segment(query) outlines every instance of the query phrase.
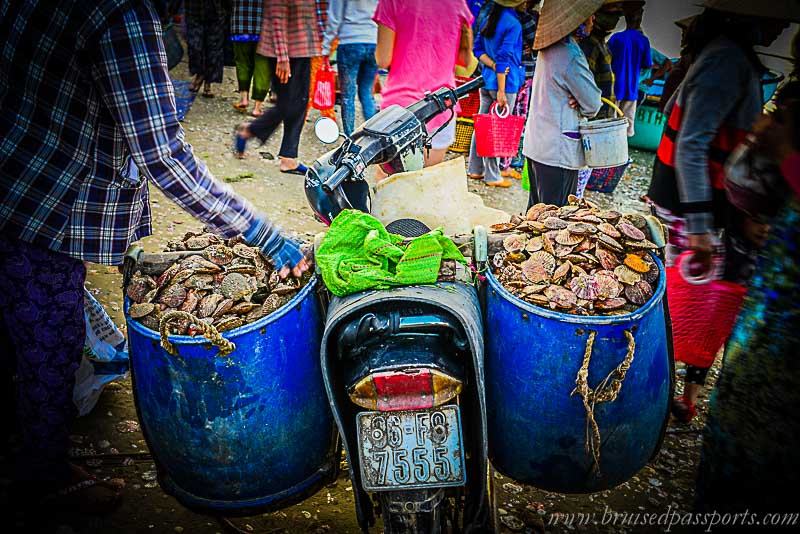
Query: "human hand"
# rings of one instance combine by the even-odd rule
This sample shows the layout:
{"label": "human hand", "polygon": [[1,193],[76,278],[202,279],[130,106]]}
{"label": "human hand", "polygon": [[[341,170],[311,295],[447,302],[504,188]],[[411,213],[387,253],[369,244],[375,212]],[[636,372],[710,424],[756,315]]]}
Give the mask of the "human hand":
{"label": "human hand", "polygon": [[692,262],[701,265],[703,273],[709,273],[712,269],[713,265],[712,260],[714,247],[712,235],[709,232],[701,234],[691,234],[688,236],[689,240],[688,247],[693,253]]}
{"label": "human hand", "polygon": [[276,67],[276,75],[280,83],[284,84],[288,83],[288,80],[291,76],[291,72],[290,63],[287,59],[286,61],[278,61]]}
{"label": "human hand", "polygon": [[299,277],[309,269],[309,264],[296,242],[285,237],[266,220],[258,220],[244,236],[247,243],[260,249],[262,253],[272,261],[281,279],[291,275]]}
{"label": "human hand", "polygon": [[507,109],[508,105],[508,101],[506,93],[503,91],[498,91],[496,100],[497,102],[497,107],[500,109]]}
{"label": "human hand", "polygon": [[579,110],[579,105],[577,100],[574,96],[570,94],[569,97],[568,103],[569,107],[575,110]]}

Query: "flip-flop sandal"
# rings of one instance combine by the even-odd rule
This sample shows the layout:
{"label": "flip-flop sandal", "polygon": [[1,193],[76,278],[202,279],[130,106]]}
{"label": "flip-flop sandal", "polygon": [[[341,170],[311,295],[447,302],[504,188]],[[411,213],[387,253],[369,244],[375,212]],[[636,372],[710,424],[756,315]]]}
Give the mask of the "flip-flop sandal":
{"label": "flip-flop sandal", "polygon": [[488,182],[484,182],[485,186],[496,187],[507,188],[511,186],[512,182],[510,180],[506,179],[502,179],[498,181]]}
{"label": "flip-flop sandal", "polygon": [[246,155],[245,152],[248,139],[241,136],[239,133],[240,126],[235,129],[233,135],[233,139],[232,146],[234,154],[238,159],[244,159]]}
{"label": "flip-flop sandal", "polygon": [[232,106],[235,110],[241,113],[247,113],[248,107],[249,109],[249,103],[248,105],[236,103],[233,103]]}
{"label": "flip-flop sandal", "polygon": [[288,174],[293,174],[303,176],[305,176],[308,171],[308,169],[305,165],[301,164],[297,164],[299,165],[293,169],[287,170],[282,170],[279,172],[283,173]]}
{"label": "flip-flop sandal", "polygon": [[188,88],[189,91],[193,93],[197,93],[200,89],[204,82],[203,78],[200,78],[196,85],[194,81],[192,82]]}
{"label": "flip-flop sandal", "polygon": [[482,174],[468,174],[468,178],[475,180],[482,180],[484,179],[484,175]]}
{"label": "flip-flop sandal", "polygon": [[201,95],[205,98],[213,98],[216,96],[210,91],[204,91]]}

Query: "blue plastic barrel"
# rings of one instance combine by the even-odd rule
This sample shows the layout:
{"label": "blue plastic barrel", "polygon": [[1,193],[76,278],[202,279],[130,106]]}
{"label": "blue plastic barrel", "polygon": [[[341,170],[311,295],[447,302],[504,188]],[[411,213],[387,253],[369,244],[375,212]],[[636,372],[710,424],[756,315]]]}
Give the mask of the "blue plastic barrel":
{"label": "blue plastic barrel", "polygon": [[179,355],[173,356],[161,348],[159,334],[143,327],[126,314],[135,401],[144,435],[155,460],[161,487],[184,505],[195,510],[226,515],[249,515],[278,508],[298,501],[313,493],[335,476],[339,461],[335,429],[322,379],[319,354],[322,331],[322,318],[315,294],[316,280],[312,279],[294,298],[278,311],[258,321],[224,333],[237,347],[225,358],[203,337],[169,336]]}
{"label": "blue plastic barrel", "polygon": [[[489,273],[486,303],[485,339],[486,394],[490,459],[497,470],[514,480],[550,491],[565,493],[586,493],[600,491],[623,483],[644,467],[659,448],[668,415],[670,385],[668,348],[662,301],[666,284],[663,266],[655,296],[635,313],[608,317],[584,317],[560,313],[526,303],[505,290]],[[630,331],[636,343],[633,360],[615,402],[597,403],[594,412],[602,442],[598,472],[593,469],[593,456],[586,452],[587,414],[580,394],[570,395],[576,386],[576,377],[582,364],[590,331],[597,332],[589,367],[588,383],[593,389],[625,359],[629,344],[625,331]]]}

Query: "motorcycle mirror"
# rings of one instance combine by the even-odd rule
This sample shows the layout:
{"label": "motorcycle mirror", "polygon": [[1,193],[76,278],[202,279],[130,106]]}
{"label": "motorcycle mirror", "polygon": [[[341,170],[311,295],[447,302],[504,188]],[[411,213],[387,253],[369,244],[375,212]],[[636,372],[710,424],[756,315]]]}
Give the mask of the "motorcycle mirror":
{"label": "motorcycle mirror", "polygon": [[315,122],[314,131],[317,138],[322,142],[326,144],[331,144],[336,142],[339,138],[340,132],[335,120],[327,117],[321,117]]}

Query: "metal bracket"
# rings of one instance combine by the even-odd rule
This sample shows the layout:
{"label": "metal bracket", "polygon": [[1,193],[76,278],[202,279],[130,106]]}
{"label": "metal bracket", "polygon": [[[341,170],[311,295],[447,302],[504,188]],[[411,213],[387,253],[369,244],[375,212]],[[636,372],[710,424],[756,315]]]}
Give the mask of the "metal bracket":
{"label": "metal bracket", "polygon": [[487,230],[484,226],[478,225],[473,228],[474,244],[474,250],[473,259],[478,264],[484,263],[488,261],[488,234]]}

